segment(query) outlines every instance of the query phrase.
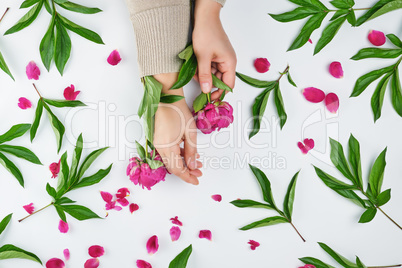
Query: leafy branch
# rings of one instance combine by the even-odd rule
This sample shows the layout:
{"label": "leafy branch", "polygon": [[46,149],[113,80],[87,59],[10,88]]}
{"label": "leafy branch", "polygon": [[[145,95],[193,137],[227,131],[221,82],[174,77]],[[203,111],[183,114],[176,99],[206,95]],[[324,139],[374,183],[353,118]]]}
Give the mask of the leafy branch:
{"label": "leafy branch", "polygon": [[15,164],[6,157],[3,153],[9,154],[25,160],[35,164],[42,165],[42,164],[38,158],[33,152],[28,149],[24,147],[5,144],[4,143],[15,139],[23,135],[31,128],[31,124],[19,124],[11,127],[7,132],[0,136],[0,163],[17,179],[21,186],[24,186],[24,180],[21,172]]}
{"label": "leafy branch", "polygon": [[396,63],[390,66],[372,71],[360,77],[356,82],[352,93],[350,97],[357,97],[372,83],[376,80],[382,77],[382,78],[378,84],[371,99],[371,105],[374,116],[374,121],[377,121],[381,117],[381,113],[385,92],[390,81],[392,104],[396,112],[402,117],[402,94],[401,81],[399,75],[399,66],[402,60],[402,42],[398,37],[393,34],[388,34],[387,37],[389,41],[397,47],[393,49],[373,48],[366,48],[362,49],[350,59],[357,60],[372,58],[381,58],[386,59],[399,57]]}
{"label": "leafy branch", "polygon": [[257,96],[254,103],[252,108],[253,118],[253,129],[249,135],[249,139],[250,139],[259,132],[260,128],[261,120],[264,114],[267,104],[269,96],[272,91],[274,92],[275,105],[280,119],[280,124],[281,130],[285,124],[287,120],[287,115],[285,109],[284,103],[280,89],[280,85],[279,84],[282,77],[286,74],[289,82],[293,86],[297,87],[290,75],[289,66],[287,66],[285,70],[281,73],[278,79],[274,81],[265,81],[259,80],[237,72],[236,75],[239,79],[251,86],[258,88],[264,88],[264,91]]}
{"label": "leafy branch", "polygon": [[[12,76],[11,72],[8,67],[2,54],[0,50],[0,69],[1,69],[7,74],[14,80],[14,77]],[[1,22],[6,14],[9,10],[9,9],[8,7],[0,19],[0,23]]]}
{"label": "leafy branch", "polygon": [[252,200],[247,199],[243,200],[235,200],[230,203],[237,207],[242,208],[263,208],[273,210],[277,212],[281,216],[275,216],[263,219],[264,220],[257,221],[240,228],[240,230],[249,230],[255,228],[273,225],[283,223],[290,223],[291,225],[303,241],[304,243],[305,240],[296,228],[292,221],[293,206],[295,195],[296,182],[299,172],[294,175],[289,184],[283,203],[283,211],[279,210],[275,203],[272,193],[271,186],[270,182],[266,176],[261,170],[256,167],[249,164],[251,169],[258,181],[260,185],[265,203],[263,203]]}
{"label": "leafy branch", "polygon": [[[354,263],[336,252],[324,243],[318,243],[321,248],[326,252],[337,262],[343,267],[348,268],[382,268],[401,267],[402,265],[400,264],[396,265],[384,266],[368,266],[364,265],[358,256],[356,256],[356,263]],[[304,258],[300,258],[300,259],[303,263],[313,265],[317,268],[334,268],[334,267],[326,263],[325,263],[318,259],[311,257],[302,257]]]}
{"label": "leafy branch", "polygon": [[65,196],[69,192],[77,189],[90,186],[98,183],[109,174],[112,167],[111,163],[108,168],[98,170],[95,174],[84,177],[85,173],[93,163],[107,148],[107,147],[93,151],[80,163],[83,147],[83,141],[82,134],[78,137],[77,141],[72,159],[72,162],[70,168],[67,162],[67,150],[62,156],[60,160],[61,166],[61,172],[58,178],[58,184],[56,189],[49,185],[49,182],[46,186],[47,193],[53,198],[52,202],[43,208],[36,211],[20,220],[20,222],[33,215],[53,205],[62,221],[67,222],[66,213],[80,221],[95,218],[101,218],[89,209],[83,206],[72,204],[76,202]]}
{"label": "leafy branch", "polygon": [[186,268],[188,260],[192,252],[192,245],[191,245],[186,248],[177,256],[173,259],[169,265],[169,268]]}
{"label": "leafy branch", "polygon": [[[33,261],[38,263],[42,265],[42,263],[40,259],[34,254],[30,252],[24,250],[15,246],[10,244],[7,244],[0,247],[0,260],[9,259],[25,259]],[[10,214],[4,218],[0,223],[0,235],[1,235],[8,225],[12,217],[12,214]]]}
{"label": "leafy branch", "polygon": [[[316,29],[320,28],[323,21],[326,16],[334,11],[334,15],[331,17],[330,22],[324,29],[320,38],[315,47],[314,54],[318,53],[327,45],[331,42],[339,30],[346,21],[353,27],[361,25],[367,21],[387,13],[394,10],[402,8],[402,1],[398,0],[379,0],[373,7],[367,8],[354,8],[355,4],[354,0],[334,0],[329,2],[336,8],[334,9],[329,9],[322,3],[318,0],[288,0],[291,2],[300,6],[291,11],[280,14],[269,14],[273,19],[284,23],[303,19],[309,17],[309,18],[289,48],[289,51],[297,49],[303,46],[309,39],[311,35]],[[358,19],[356,19],[355,11],[359,11],[360,10],[367,10],[367,12]]]}
{"label": "leafy branch", "polygon": [[93,14],[103,11],[97,8],[88,7],[64,0],[26,0],[21,4],[20,8],[28,8],[32,7],[16,24],[6,31],[5,35],[6,35],[18,32],[32,24],[38,16],[40,12],[44,7],[51,16],[51,20],[48,29],[43,37],[39,48],[42,61],[48,72],[53,59],[60,74],[63,75],[65,66],[70,56],[71,48],[72,46],[70,37],[67,30],[74,32],[86,39],[98,44],[104,44],[101,38],[98,34],[71,21],[60,14],[56,7],[56,6],[72,12],[75,12],[85,14]]}
{"label": "leafy branch", "polygon": [[[360,144],[352,134],[349,139],[349,164],[346,159],[342,145],[338,142],[330,138],[331,151],[330,156],[331,160],[334,165],[352,184],[345,183],[326,173],[317,167],[314,166],[317,175],[327,186],[342,196],[349,199],[358,205],[365,209],[365,211],[360,218],[359,223],[366,223],[371,221],[375,216],[378,210],[380,211],[400,229],[402,230],[402,227],[398,224],[381,209],[380,207],[386,204],[391,199],[391,189],[381,191],[386,163],[385,159],[387,148],[383,150],[376,160],[371,169],[366,190],[364,191],[362,175],[360,151]],[[363,200],[356,192],[360,193],[367,199]]]}

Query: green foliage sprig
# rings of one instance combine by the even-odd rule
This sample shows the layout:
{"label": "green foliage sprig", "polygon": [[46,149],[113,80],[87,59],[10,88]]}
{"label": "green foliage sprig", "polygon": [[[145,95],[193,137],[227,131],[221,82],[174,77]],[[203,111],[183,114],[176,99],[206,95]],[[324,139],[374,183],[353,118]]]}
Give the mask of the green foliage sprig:
{"label": "green foliage sprig", "polygon": [[[42,263],[40,259],[34,254],[30,252],[24,250],[15,246],[10,244],[7,244],[0,247],[0,260],[9,259],[25,259],[33,261],[38,263],[42,265]],[[8,225],[12,217],[12,214],[10,214],[4,218],[0,223],[0,235],[1,235]]]}
{"label": "green foliage sprig", "polygon": [[[401,267],[402,265],[378,266],[372,266],[372,267],[364,265],[358,256],[356,256],[356,263],[354,263],[333,250],[330,247],[323,243],[318,243],[321,248],[325,251],[338,263],[343,267],[348,268],[382,268]],[[300,258],[300,259],[303,263],[313,265],[317,268],[334,268],[334,267],[318,259],[311,257],[302,257],[304,258]]]}
{"label": "green foliage sprig", "polygon": [[[348,21],[351,26],[359,26],[365,22],[372,19],[394,10],[402,8],[402,0],[379,0],[373,7],[367,8],[354,8],[355,4],[355,0],[334,0],[329,2],[336,8],[334,9],[329,9],[322,3],[318,0],[288,0],[291,2],[300,6],[291,11],[281,14],[268,14],[274,19],[280,22],[287,22],[299,20],[309,17],[306,23],[303,27],[300,32],[291,45],[288,50],[294,50],[303,46],[309,39],[311,35],[316,29],[320,28],[323,21],[326,16],[331,13],[334,12],[329,24],[325,28],[315,47],[314,54],[318,53],[327,45],[331,42],[343,24]],[[365,14],[358,19],[356,19],[355,11],[359,10],[368,10]]]}
{"label": "green foliage sprig", "polygon": [[[15,80],[11,73],[11,72],[8,67],[2,54],[0,50],[0,69],[1,69],[7,74],[14,80]],[[0,23],[8,11],[9,9],[8,7],[0,19]]]}
{"label": "green foliage sprig", "polygon": [[274,81],[265,81],[259,80],[237,72],[236,74],[238,78],[244,82],[256,88],[264,88],[263,92],[259,94],[256,98],[254,103],[252,107],[253,121],[253,128],[249,136],[250,139],[259,132],[260,128],[261,120],[264,115],[270,93],[273,91],[274,93],[275,104],[280,121],[281,130],[285,124],[287,120],[287,116],[284,103],[280,89],[280,80],[286,73],[289,83],[294,86],[297,87],[297,86],[290,76],[289,67],[288,65],[285,70],[281,73],[279,78]]}
{"label": "green foliage sprig", "polygon": [[386,59],[399,57],[396,63],[387,67],[372,71],[360,77],[356,82],[352,93],[350,97],[357,97],[372,83],[382,77],[377,86],[371,99],[371,105],[374,116],[375,123],[381,116],[381,113],[385,92],[390,81],[392,104],[398,115],[402,117],[402,91],[401,82],[399,74],[399,66],[402,60],[402,42],[398,37],[393,34],[388,34],[387,37],[390,42],[397,47],[393,49],[373,48],[366,48],[362,49],[350,59],[359,60],[370,58],[381,58]]}
{"label": "green foliage sprig", "polygon": [[98,8],[94,8],[88,7],[64,0],[26,0],[21,4],[20,8],[31,8],[16,24],[6,31],[5,35],[15,33],[29,26],[38,16],[40,12],[44,7],[51,16],[51,20],[48,28],[40,44],[40,54],[44,65],[49,72],[49,68],[53,59],[60,74],[63,75],[65,66],[70,56],[71,48],[72,46],[70,37],[67,30],[69,30],[89,40],[98,44],[104,44],[100,36],[96,33],[73,22],[62,16],[56,6],[68,11],[86,14],[93,14],[103,11]]}
{"label": "green foliage sprig", "polygon": [[98,183],[108,175],[112,167],[111,163],[108,168],[98,170],[95,174],[84,177],[85,173],[93,163],[107,148],[107,147],[93,151],[84,159],[80,166],[80,162],[83,149],[83,139],[81,134],[77,140],[72,160],[71,166],[68,165],[67,160],[67,150],[62,156],[60,160],[60,169],[61,171],[58,177],[58,184],[56,189],[49,185],[49,182],[46,186],[46,192],[54,199],[51,203],[43,208],[36,211],[20,220],[20,222],[33,215],[43,210],[48,207],[53,206],[56,210],[61,220],[67,223],[66,213],[80,221],[95,218],[100,218],[99,216],[89,209],[83,206],[72,204],[76,202],[65,196],[69,192],[77,189],[90,186]]}
{"label": "green foliage sprig", "polygon": [[283,211],[279,210],[279,209],[275,203],[272,193],[271,186],[270,182],[266,176],[261,170],[256,167],[249,164],[251,169],[258,181],[262,191],[263,197],[265,203],[263,203],[252,200],[247,199],[243,200],[235,200],[230,203],[235,206],[241,208],[263,208],[273,210],[277,212],[281,216],[275,216],[264,219],[250,224],[239,229],[242,230],[249,230],[255,228],[274,225],[282,223],[290,223],[291,225],[303,241],[304,242],[306,241],[301,235],[292,222],[293,207],[295,195],[296,183],[299,172],[294,175],[289,184],[283,203]]}
{"label": "green foliage sprig", "polygon": [[192,245],[189,245],[188,247],[183,250],[180,254],[173,259],[169,265],[169,268],[186,268],[187,266],[188,260],[192,252]]}
{"label": "green foliage sprig", "polygon": [[[326,173],[317,167],[314,166],[317,175],[327,186],[342,196],[349,199],[361,207],[365,209],[365,211],[360,218],[359,223],[366,223],[371,221],[375,216],[378,210],[380,211],[400,229],[402,230],[402,227],[399,225],[383,211],[380,207],[386,204],[391,199],[391,188],[383,191],[381,189],[383,183],[386,160],[385,160],[387,148],[383,150],[376,160],[371,169],[366,190],[364,190],[360,156],[360,144],[352,134],[349,139],[349,164],[346,158],[342,145],[338,142],[330,138],[331,151],[330,156],[331,160],[334,165],[352,184],[345,183]],[[357,193],[360,193],[367,199],[363,200]]]}
{"label": "green foliage sprig", "polygon": [[35,164],[42,165],[39,159],[33,152],[26,148],[19,146],[9,145],[4,143],[15,139],[23,135],[31,128],[31,124],[19,124],[11,127],[7,132],[0,136],[0,163],[17,179],[21,186],[24,186],[24,181],[23,176],[21,172],[16,165],[3,154],[4,153],[10,154],[22,159],[23,159]]}

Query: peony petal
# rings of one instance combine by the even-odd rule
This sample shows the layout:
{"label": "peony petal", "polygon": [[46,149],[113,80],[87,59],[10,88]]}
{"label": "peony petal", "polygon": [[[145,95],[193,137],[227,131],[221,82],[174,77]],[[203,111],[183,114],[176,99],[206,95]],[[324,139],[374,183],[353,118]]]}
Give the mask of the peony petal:
{"label": "peony petal", "polygon": [[305,146],[306,149],[309,150],[313,149],[315,144],[314,145],[314,140],[312,139],[305,138],[303,142],[304,142]]}
{"label": "peony petal", "polygon": [[310,264],[307,264],[301,267],[298,268],[317,268],[315,266]]}
{"label": "peony petal", "polygon": [[114,66],[118,64],[121,60],[121,58],[119,52],[116,50],[114,50],[114,52],[113,50],[107,59],[107,61],[110,65]]}
{"label": "peony petal", "polygon": [[130,195],[130,190],[129,192],[128,188],[122,188],[118,190],[116,196],[119,199],[124,198]]}
{"label": "peony petal", "polygon": [[329,67],[329,71],[332,76],[336,78],[342,78],[344,74],[341,63],[339,62],[332,62]]}
{"label": "peony petal", "polygon": [[68,223],[67,223],[62,220],[61,221],[60,219],[58,228],[61,233],[67,233],[69,229],[69,227]]}
{"label": "peony petal", "polygon": [[52,174],[52,178],[56,178],[58,175],[60,171],[60,159],[58,163],[55,162],[49,165],[49,170],[50,170]]}
{"label": "peony petal", "polygon": [[325,98],[325,93],[321,90],[313,87],[310,87],[303,89],[302,93],[306,99],[307,100],[314,103],[318,103],[322,102]]}
{"label": "peony petal", "polygon": [[105,252],[103,247],[98,245],[94,245],[90,247],[89,246],[88,252],[91,257],[96,258],[100,257],[104,255],[104,251]]}
{"label": "peony petal", "polygon": [[173,222],[171,223],[179,226],[183,226],[182,222],[178,219],[178,216],[174,216],[176,217],[169,219]]}
{"label": "peony petal", "polygon": [[117,202],[121,205],[124,206],[124,207],[129,205],[129,201],[125,198],[120,198],[118,200],[117,198]]}
{"label": "peony petal", "polygon": [[271,65],[269,61],[265,58],[257,58],[254,62],[254,66],[258,73],[264,73],[268,71]]}
{"label": "peony petal", "polygon": [[41,73],[39,69],[34,61],[31,61],[26,67],[26,73],[29,80],[34,79],[34,80],[38,80]]}
{"label": "peony petal", "polygon": [[131,213],[132,213],[138,210],[139,208],[140,207],[136,204],[132,203],[131,205],[130,203],[129,209]]}
{"label": "peony petal", "polygon": [[113,196],[113,195],[108,192],[101,191],[100,194],[101,192],[101,196],[104,201],[108,203],[112,202]]}
{"label": "peony petal", "polygon": [[152,265],[149,263],[143,260],[137,260],[137,262],[136,263],[138,268],[152,268]]}
{"label": "peony petal", "polygon": [[311,39],[308,40],[308,41],[311,45],[313,43]]}
{"label": "peony petal", "polygon": [[214,195],[211,196],[214,201],[221,202],[222,200],[222,196],[218,194]]}
{"label": "peony petal", "polygon": [[325,104],[328,110],[332,113],[336,113],[338,111],[339,105],[339,100],[338,96],[334,93],[329,93],[325,98]]}
{"label": "peony petal", "polygon": [[181,232],[180,228],[176,226],[173,226],[170,230],[170,234],[172,242],[176,241],[180,238]]}
{"label": "peony petal", "polygon": [[117,211],[121,211],[122,209],[122,207],[118,206],[114,206],[114,208],[113,209]]}
{"label": "peony petal", "polygon": [[151,255],[155,254],[158,250],[159,246],[158,239],[159,238],[155,235],[148,239],[146,246],[148,253]]}
{"label": "peony petal", "polygon": [[68,261],[70,258],[70,253],[69,249],[64,249],[63,252],[65,260]]}
{"label": "peony petal", "polygon": [[381,46],[385,44],[386,40],[386,38],[383,32],[374,30],[371,30],[368,35],[368,38],[371,43],[376,46]]}
{"label": "peony petal", "polygon": [[199,234],[199,238],[205,238],[211,241],[212,239],[212,234],[210,230],[201,230]]}
{"label": "peony petal", "polygon": [[60,259],[57,258],[53,258],[49,260],[46,263],[46,268],[65,268],[65,263]]}
{"label": "peony petal", "polygon": [[32,107],[32,105],[31,101],[25,98],[26,97],[21,97],[20,99],[19,97],[19,102],[18,104],[19,108],[23,109],[24,110]]}
{"label": "peony petal", "polygon": [[250,246],[251,250],[255,250],[256,248],[260,246],[260,243],[256,241],[252,240],[249,240],[248,244],[250,244]]}
{"label": "peony petal", "polygon": [[70,87],[65,88],[64,93],[63,92],[64,97],[66,100],[70,100],[71,101],[76,100],[77,96],[80,92],[81,91],[75,91],[75,89],[74,85],[71,84]]}
{"label": "peony petal", "polygon": [[34,212],[34,208],[33,203],[31,203],[22,207],[25,209],[27,213],[32,214]]}
{"label": "peony petal", "polygon": [[92,258],[90,259],[89,259],[85,262],[84,267],[85,268],[95,268],[99,267],[99,260],[96,258]]}
{"label": "peony petal", "polygon": [[305,146],[302,142],[298,142],[297,144],[299,148],[302,152],[303,154],[307,154],[308,152],[308,151]]}

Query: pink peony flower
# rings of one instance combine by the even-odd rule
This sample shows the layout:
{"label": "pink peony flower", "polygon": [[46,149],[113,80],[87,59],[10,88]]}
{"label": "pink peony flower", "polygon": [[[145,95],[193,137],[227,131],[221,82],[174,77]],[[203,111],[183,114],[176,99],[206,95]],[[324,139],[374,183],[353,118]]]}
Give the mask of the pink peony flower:
{"label": "pink peony flower", "polygon": [[214,195],[211,196],[214,201],[221,202],[222,200],[222,196],[218,194]]}
{"label": "pink peony flower", "polygon": [[56,178],[58,175],[60,171],[60,159],[58,163],[54,162],[55,163],[50,164],[49,169],[50,170],[52,174],[52,178]]}
{"label": "pink peony flower", "polygon": [[339,105],[339,100],[338,96],[334,93],[330,93],[326,95],[325,100],[325,104],[327,109],[332,113],[336,113],[338,111]]}
{"label": "pink peony flower", "polygon": [[176,226],[173,226],[170,230],[170,234],[172,242],[176,241],[180,238],[181,232],[180,228]]}
{"label": "pink peony flower", "polygon": [[65,260],[68,261],[70,258],[70,253],[69,249],[64,249],[63,252]]}
{"label": "pink peony flower", "polygon": [[257,58],[254,62],[254,66],[258,73],[264,73],[268,71],[271,65],[269,61],[265,58]]}
{"label": "pink peony flower", "polygon": [[132,203],[131,205],[130,203],[129,209],[131,213],[132,213],[138,210],[139,208],[140,207],[136,204]]}
{"label": "pink peony flower", "polygon": [[149,263],[143,260],[137,260],[136,265],[137,263],[137,268],[152,268],[152,265]]}
{"label": "pink peony flower", "polygon": [[381,46],[385,44],[386,40],[386,38],[383,32],[374,30],[371,30],[368,35],[368,38],[371,43],[376,46]]}
{"label": "pink peony flower", "polygon": [[19,100],[18,107],[24,110],[32,107],[32,105],[31,101],[25,98],[26,97],[23,97],[19,98]]}
{"label": "pink peony flower", "polygon": [[212,239],[212,234],[210,230],[201,230],[199,234],[199,238],[205,238],[211,241]]}
{"label": "pink peony flower", "polygon": [[158,237],[155,235],[154,234],[147,242],[146,247],[149,254],[151,255],[155,254],[158,250],[159,246],[158,241]]}
{"label": "pink peony flower", "polygon": [[121,57],[118,51],[117,50],[113,50],[107,59],[107,61],[110,65],[114,66],[118,64],[119,62],[120,64],[121,58]]}
{"label": "pink peony flower", "polygon": [[[132,182],[136,185],[138,184],[142,186],[142,188],[146,187],[149,191],[155,184],[165,180],[165,178],[167,171],[164,165],[163,165],[156,169],[152,169],[145,161],[137,157],[133,157],[135,158],[131,158],[129,164],[127,168],[127,174]],[[161,155],[157,154],[154,159],[154,160],[162,162]]]}
{"label": "pink peony flower", "polygon": [[298,142],[298,144],[297,144],[299,148],[302,152],[303,154],[307,154],[308,152],[309,151],[314,148],[314,141],[313,139],[309,139],[307,138],[303,140],[304,144],[302,142]]}
{"label": "pink peony flower", "polygon": [[176,217],[169,219],[173,222],[171,223],[179,226],[183,226],[182,222],[178,219],[178,216],[174,216]]}
{"label": "pink peony flower", "polygon": [[322,102],[325,98],[325,93],[321,90],[313,87],[310,87],[303,89],[302,93],[306,99],[307,100],[310,102],[317,103]]}
{"label": "pink peony flower", "polygon": [[34,61],[31,61],[26,67],[26,73],[29,80],[35,79],[33,80],[38,80],[41,73],[39,69]]}
{"label": "pink peony flower", "polygon": [[317,268],[315,266],[310,264],[307,264],[301,267],[298,268]]}
{"label": "pink peony flower", "polygon": [[57,258],[53,258],[49,260],[46,263],[46,268],[65,268],[65,263],[60,259]]}
{"label": "pink peony flower", "polygon": [[336,78],[342,78],[344,74],[341,63],[334,61],[336,62],[332,62],[329,67],[329,71],[332,76]]}
{"label": "pink peony flower", "polygon": [[91,257],[96,258],[100,257],[104,255],[104,251],[105,252],[103,247],[98,245],[94,245],[90,247],[89,246],[88,252]]}
{"label": "pink peony flower", "polygon": [[80,92],[81,91],[75,91],[75,86],[71,84],[70,87],[65,88],[64,92],[63,94],[65,99],[71,101],[72,101],[76,100],[77,96]]}
{"label": "pink peony flower", "polygon": [[256,248],[260,246],[260,243],[256,241],[252,240],[249,240],[248,244],[250,244],[250,246],[251,250],[255,250]]}
{"label": "pink peony flower", "polygon": [[29,203],[31,204],[25,205],[23,207],[26,211],[28,214],[32,214],[34,212],[34,208],[33,203]]}
{"label": "pink peony flower", "polygon": [[218,132],[222,128],[226,128],[232,123],[234,119],[233,114],[233,110],[232,106],[228,103],[223,101],[218,100],[213,103],[208,103],[203,110],[198,111],[196,114],[196,122],[197,128],[201,130],[205,134],[209,134],[218,129]]}
{"label": "pink peony flower", "polygon": [[84,267],[85,268],[95,268],[99,267],[99,260],[96,258],[92,258],[90,259],[89,259],[85,262]]}
{"label": "pink peony flower", "polygon": [[69,229],[69,227],[68,223],[63,221],[64,220],[61,220],[60,219],[59,224],[58,228],[61,233],[67,233]]}

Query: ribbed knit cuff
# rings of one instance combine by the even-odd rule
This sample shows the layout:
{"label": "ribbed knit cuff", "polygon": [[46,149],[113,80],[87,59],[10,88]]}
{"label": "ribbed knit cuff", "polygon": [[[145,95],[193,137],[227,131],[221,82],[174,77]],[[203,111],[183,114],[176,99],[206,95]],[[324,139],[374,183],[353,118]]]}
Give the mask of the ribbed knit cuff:
{"label": "ribbed knit cuff", "polygon": [[173,6],[168,6],[146,10],[131,16],[135,32],[138,52],[138,60],[141,77],[155,74],[177,72],[181,69],[182,60],[178,58],[178,54],[184,49],[188,41],[190,22],[190,6],[178,5]]}
{"label": "ribbed knit cuff", "polygon": [[226,0],[214,0],[223,6],[225,5]]}

